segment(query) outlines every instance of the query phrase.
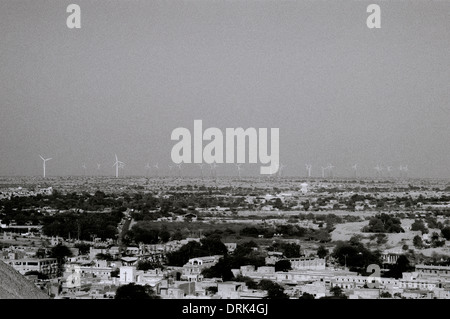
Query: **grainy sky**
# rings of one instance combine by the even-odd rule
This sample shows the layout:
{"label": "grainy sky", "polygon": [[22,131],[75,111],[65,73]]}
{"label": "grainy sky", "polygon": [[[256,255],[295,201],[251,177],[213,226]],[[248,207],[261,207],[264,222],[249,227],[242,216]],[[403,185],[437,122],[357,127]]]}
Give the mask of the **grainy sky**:
{"label": "grainy sky", "polygon": [[[82,175],[84,162],[89,173],[96,174],[96,163],[101,163],[102,174],[114,174],[114,153],[125,163],[127,174],[145,174],[145,163],[150,162],[166,169],[174,142],[170,140],[171,131],[179,126],[193,129],[194,119],[203,119],[203,128],[251,127],[280,128],[280,161],[286,165],[285,174],[305,176],[305,163],[313,164],[312,175],[321,176],[320,167],[332,162],[337,176],[351,175],[350,165],[359,163],[361,175],[375,176],[374,165],[393,166],[396,175],[400,164],[408,165],[410,176],[448,178],[450,174],[450,1],[191,1],[139,1],[135,0],[87,1],[76,0],[70,1],[0,1],[0,175],[42,175],[42,162],[38,154],[54,158],[47,163],[47,175]],[[71,2],[81,6],[81,29],[68,29],[66,8]],[[368,29],[366,6],[377,2],[381,8],[381,29]],[[244,165],[243,174],[257,174],[260,164]],[[235,174],[237,168],[230,164],[221,166],[221,174]],[[185,172],[198,173],[198,167],[185,165]]]}

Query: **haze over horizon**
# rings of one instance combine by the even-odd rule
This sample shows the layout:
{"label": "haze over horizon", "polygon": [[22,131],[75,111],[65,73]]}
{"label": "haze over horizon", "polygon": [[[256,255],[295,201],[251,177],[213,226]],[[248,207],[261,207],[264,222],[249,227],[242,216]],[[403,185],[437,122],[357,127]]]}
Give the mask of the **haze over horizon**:
{"label": "haze over horizon", "polygon": [[[104,2],[83,0],[71,2],[17,0],[0,2],[0,176],[37,176],[42,174],[41,155],[52,160],[47,163],[47,176],[83,175],[83,162],[91,175],[96,173],[97,163],[101,164],[103,174],[114,175],[114,153],[126,164],[126,175],[146,175],[146,162],[166,168],[171,162],[170,153],[175,141],[170,140],[171,132],[178,127],[193,129],[194,120],[203,119],[203,128],[280,128],[280,161],[287,166],[284,175],[305,176],[305,163],[313,164],[313,176],[321,176],[320,166],[334,164],[336,176],[352,176],[351,165],[358,162],[361,176],[375,176],[375,165],[392,166],[397,177],[399,165],[408,165],[410,177],[450,178],[450,66],[450,1],[378,1],[381,8],[381,29],[369,29],[366,25],[368,1],[205,1],[133,1],[115,0]],[[66,7],[72,2],[81,6],[81,29],[68,29]],[[242,175],[256,175],[261,164],[244,164]],[[221,164],[219,174],[232,175],[237,173],[234,164]],[[190,175],[200,172],[196,164],[185,164],[185,172]]]}

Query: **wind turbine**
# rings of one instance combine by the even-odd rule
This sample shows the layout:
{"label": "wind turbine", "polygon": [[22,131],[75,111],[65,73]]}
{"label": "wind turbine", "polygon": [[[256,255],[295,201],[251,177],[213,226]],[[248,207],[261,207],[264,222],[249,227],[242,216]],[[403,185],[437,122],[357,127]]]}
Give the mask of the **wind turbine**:
{"label": "wind turbine", "polygon": [[154,167],[156,171],[155,175],[156,173],[156,176],[160,175],[158,173],[159,167],[157,162],[153,167]]}
{"label": "wind turbine", "polygon": [[148,173],[150,169],[150,165],[148,162],[145,167],[146,171],[146,175],[148,178]]}
{"label": "wind turbine", "polygon": [[282,163],[280,163],[280,165],[278,173],[278,177],[281,177],[282,172],[286,166]]}
{"label": "wind turbine", "polygon": [[53,158],[49,158],[45,159],[43,156],[39,155],[40,157],[43,161],[43,176],[45,179],[46,175],[46,161],[48,161],[52,159]]}
{"label": "wind turbine", "polygon": [[169,171],[169,175],[171,175],[170,172],[172,172],[173,166],[169,164],[168,165]]}
{"label": "wind turbine", "polygon": [[305,164],[305,165],[307,172],[307,176],[310,177],[311,177],[311,171],[312,165],[310,164]]}
{"label": "wind turbine", "polygon": [[379,165],[378,165],[375,167],[374,168],[377,172],[377,177],[381,177],[381,175],[382,167]]}
{"label": "wind turbine", "polygon": [[182,164],[180,163],[175,165],[178,167],[179,175],[180,179],[182,175],[182,167],[181,169]]}
{"label": "wind turbine", "polygon": [[125,167],[125,163],[121,162],[120,161],[119,168],[120,169],[124,169]]}
{"label": "wind turbine", "polygon": [[83,162],[82,167],[84,171],[84,175],[86,175],[86,170],[87,168],[85,162],[84,164]]}
{"label": "wind turbine", "polygon": [[204,164],[202,163],[197,165],[200,167],[201,173],[201,177],[203,180],[204,175],[203,174],[203,170]]}
{"label": "wind turbine", "polygon": [[328,164],[327,169],[331,170],[330,171],[330,177],[334,177],[333,174],[334,176],[333,172],[333,168],[336,167],[331,164]]}
{"label": "wind turbine", "polygon": [[101,170],[100,169],[101,164],[97,163],[97,170]]}
{"label": "wind turbine", "polygon": [[325,169],[326,171],[327,167],[321,167],[322,173],[322,178],[326,177],[325,176]]}
{"label": "wind turbine", "polygon": [[242,170],[241,165],[243,164],[235,164],[237,168],[239,180],[241,179],[241,168]]}
{"label": "wind turbine", "polygon": [[119,161],[117,156],[115,153],[115,158],[116,160],[114,164],[113,163],[113,168],[115,165],[116,169],[116,178],[118,178],[119,174],[119,167],[122,168],[123,168],[125,164],[123,162]]}
{"label": "wind turbine", "polygon": [[216,173],[216,169],[217,165],[216,162],[214,162],[210,164],[210,168],[211,176],[215,178],[216,178],[217,174]]}
{"label": "wind turbine", "polygon": [[357,165],[359,164],[354,164],[353,166],[352,164],[352,168],[354,171],[354,176],[356,179],[357,175]]}
{"label": "wind turbine", "polygon": [[387,166],[387,168],[386,168],[388,173],[388,177],[392,177],[392,172],[391,174],[392,170],[392,166]]}
{"label": "wind turbine", "polygon": [[407,178],[408,172],[408,167],[406,164],[404,167],[403,165],[404,177]]}

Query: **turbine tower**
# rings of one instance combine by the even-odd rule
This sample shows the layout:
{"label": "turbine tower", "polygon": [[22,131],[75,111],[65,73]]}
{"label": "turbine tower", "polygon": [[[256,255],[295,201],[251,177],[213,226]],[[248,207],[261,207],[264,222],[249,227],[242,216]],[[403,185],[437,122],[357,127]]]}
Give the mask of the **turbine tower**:
{"label": "turbine tower", "polygon": [[281,177],[282,173],[282,172],[286,166],[282,163],[280,163],[280,165],[278,173],[278,177]]}
{"label": "turbine tower", "polygon": [[325,169],[326,171],[327,167],[321,167],[322,173],[322,178],[326,177],[325,176]]}
{"label": "turbine tower", "polygon": [[199,166],[199,167],[201,171],[201,177],[203,180],[204,176],[203,171],[204,164],[202,163],[197,165]]}
{"label": "turbine tower", "polygon": [[210,167],[211,176],[215,178],[217,177],[216,170],[217,165],[216,162],[214,162],[210,164],[209,163]]}
{"label": "turbine tower", "polygon": [[403,174],[406,179],[408,176],[408,166],[406,165],[402,167],[404,168],[403,169],[404,173]]}
{"label": "turbine tower", "polygon": [[310,164],[305,164],[305,165],[307,172],[307,177],[309,178],[311,177],[311,173],[312,165]]}
{"label": "turbine tower", "polygon": [[125,163],[121,162],[120,161],[119,168],[120,169],[124,169],[125,167]]}
{"label": "turbine tower", "polygon": [[160,175],[158,173],[159,167],[157,162],[153,167],[155,168],[155,172],[156,176]]}
{"label": "turbine tower", "polygon": [[178,167],[179,174],[180,179],[182,175],[182,164],[180,163],[175,165]]}
{"label": "turbine tower", "polygon": [[48,161],[52,159],[53,158],[49,158],[45,159],[43,156],[39,155],[40,157],[43,161],[43,176],[45,179],[46,175],[46,161]]}
{"label": "turbine tower", "polygon": [[113,163],[113,168],[115,165],[116,169],[116,178],[118,178],[119,174],[119,167],[122,168],[124,167],[124,163],[118,160],[118,158],[116,154],[115,153],[115,158],[116,160],[114,164]]}
{"label": "turbine tower", "polygon": [[330,177],[332,178],[334,177],[333,170],[334,167],[336,167],[331,164],[328,164],[327,169],[331,170],[330,171]]}
{"label": "turbine tower", "polygon": [[357,175],[357,165],[359,164],[355,164],[351,166],[353,167],[352,168],[354,172],[354,176],[356,179]]}
{"label": "turbine tower", "polygon": [[148,173],[150,169],[150,165],[148,162],[145,167],[146,171],[146,175],[148,178]]}
{"label": "turbine tower", "polygon": [[378,165],[375,167],[373,168],[377,171],[376,175],[377,177],[381,177],[381,175],[382,167],[379,165]]}
{"label": "turbine tower", "polygon": [[392,177],[392,166],[387,166],[387,167],[386,170],[387,168],[388,177]]}
{"label": "turbine tower", "polygon": [[243,164],[235,164],[237,168],[239,180],[241,179],[241,168],[242,170],[241,165]]}

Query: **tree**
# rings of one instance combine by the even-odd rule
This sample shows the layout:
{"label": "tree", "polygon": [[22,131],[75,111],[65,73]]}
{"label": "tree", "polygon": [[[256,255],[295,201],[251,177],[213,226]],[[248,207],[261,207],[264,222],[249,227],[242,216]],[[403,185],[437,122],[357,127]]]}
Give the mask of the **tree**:
{"label": "tree", "polygon": [[302,295],[302,296],[299,297],[299,299],[315,299],[314,295],[304,292]]}
{"label": "tree", "polygon": [[330,288],[330,294],[331,292],[334,297],[341,297],[345,296],[341,287],[337,286],[332,286],[334,287]]}
{"label": "tree", "polygon": [[217,264],[214,265],[208,268],[203,269],[202,271],[202,275],[206,278],[220,278],[224,281],[228,281],[233,280],[234,276],[231,270],[229,258],[220,258],[220,259]]}
{"label": "tree", "polygon": [[371,251],[365,248],[363,244],[359,243],[355,243],[351,244],[347,242],[338,241],[333,251],[332,256],[337,259],[340,265],[346,265],[351,268],[359,269],[363,273],[369,264],[381,264],[380,259],[380,253],[377,251]]}
{"label": "tree", "polygon": [[111,271],[111,277],[120,278],[120,270],[121,269],[117,268]]}
{"label": "tree", "polygon": [[282,210],[283,208],[283,203],[281,199],[280,198],[276,198],[275,203],[274,201],[273,207],[278,208],[276,209]]}
{"label": "tree", "polygon": [[259,282],[258,287],[260,289],[265,290],[269,293],[268,294],[264,299],[288,299],[289,297],[284,292],[284,288],[277,283],[274,282],[270,280],[264,279],[263,279]]}
{"label": "tree", "polygon": [[110,261],[114,260],[113,256],[111,254],[107,253],[99,253],[95,255],[95,258],[98,260],[103,260]]}
{"label": "tree", "polygon": [[90,250],[91,245],[87,243],[76,243],[74,246],[74,247],[79,249],[80,254],[83,255],[87,254],[91,251]]}
{"label": "tree", "polygon": [[210,295],[215,295],[218,291],[218,287],[216,286],[211,286],[209,287],[208,287],[204,290]]}
{"label": "tree", "polygon": [[450,240],[450,226],[447,226],[443,228],[442,227],[441,232],[442,236],[447,240]]}
{"label": "tree", "polygon": [[58,271],[57,275],[60,276],[62,273],[66,257],[70,257],[73,255],[71,250],[66,246],[60,243],[55,246],[51,248],[50,256],[51,258],[55,258],[57,259],[58,267]]}
{"label": "tree", "polygon": [[119,286],[119,287],[116,292],[115,299],[160,299],[160,297],[156,295],[152,288],[150,286],[146,285],[145,286],[139,285],[135,285],[134,283],[130,283],[130,284]]}
{"label": "tree", "polygon": [[178,230],[173,233],[175,234],[173,234],[171,239],[174,240],[182,240],[183,238],[183,236],[180,230]]}
{"label": "tree", "polygon": [[171,237],[169,232],[167,230],[163,230],[159,232],[159,237],[161,241],[161,242],[165,243],[169,241],[170,237]]}
{"label": "tree", "polygon": [[423,247],[423,241],[421,237],[422,236],[416,235],[413,239],[413,243],[414,247],[418,248],[419,249]]}
{"label": "tree", "polygon": [[45,274],[41,272],[37,271],[29,271],[24,274],[25,276],[32,275],[36,275],[38,279],[46,280],[49,279],[48,275]]}
{"label": "tree", "polygon": [[389,292],[385,291],[386,292],[381,292],[380,295],[381,298],[392,298],[392,296]]}
{"label": "tree", "polygon": [[226,255],[227,253],[227,249],[223,242],[222,243],[220,235],[214,234],[207,237],[201,239],[200,242],[202,246],[202,249],[206,251],[208,256],[209,255]]}
{"label": "tree", "polygon": [[325,248],[325,246],[321,245],[318,248],[317,252],[317,256],[320,258],[325,258],[328,254],[329,253],[328,249]]}
{"label": "tree", "polygon": [[150,269],[160,268],[161,266],[161,265],[151,261],[145,260],[139,260],[136,267],[137,270],[141,270],[146,271]]}
{"label": "tree", "polygon": [[400,255],[396,262],[390,270],[384,274],[385,277],[389,277],[398,279],[402,277],[402,273],[405,272],[411,271],[415,268],[410,265],[410,262],[406,255]]}
{"label": "tree", "polygon": [[418,219],[411,224],[411,230],[414,231],[421,231],[423,235],[424,234],[427,234],[429,232],[428,228],[427,228],[422,220]]}
{"label": "tree", "polygon": [[292,269],[291,266],[291,262],[289,260],[283,259],[284,260],[280,260],[275,263],[275,270],[276,272],[280,271],[285,272]]}
{"label": "tree", "polygon": [[59,264],[64,262],[66,257],[70,257],[73,255],[71,250],[66,246],[60,243],[55,246],[51,248],[50,257],[51,258],[56,258]]}
{"label": "tree", "polygon": [[258,289],[258,283],[256,283],[254,279],[251,278],[246,276],[238,275],[235,279],[235,281],[242,282],[244,282],[249,289]]}
{"label": "tree", "polygon": [[385,233],[395,233],[404,232],[404,230],[401,226],[401,222],[399,218],[393,217],[385,213],[381,213],[369,219],[369,225],[362,228],[362,232]]}

